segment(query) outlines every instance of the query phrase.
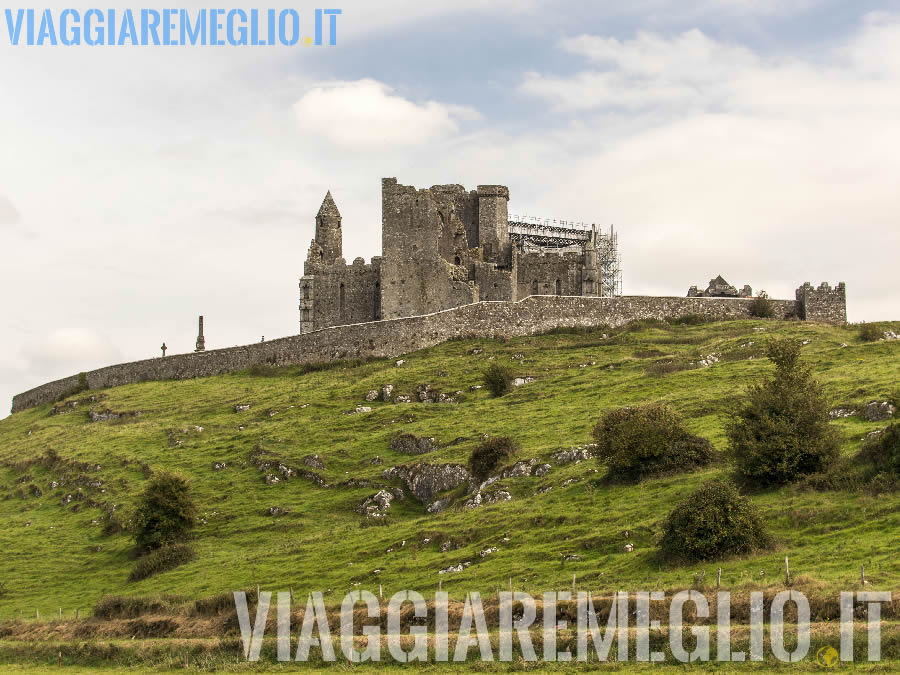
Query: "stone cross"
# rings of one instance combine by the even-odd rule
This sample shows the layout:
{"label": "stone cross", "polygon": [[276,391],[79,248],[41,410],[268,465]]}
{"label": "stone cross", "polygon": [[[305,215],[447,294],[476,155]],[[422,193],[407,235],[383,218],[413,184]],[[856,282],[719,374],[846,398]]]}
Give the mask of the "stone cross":
{"label": "stone cross", "polygon": [[165,356],[167,349],[165,342],[164,341],[161,347],[162,353],[162,357],[166,357]]}
{"label": "stone cross", "polygon": [[203,332],[203,318],[202,314],[199,318],[198,336],[196,342],[195,352],[201,352],[205,351],[205,340]]}

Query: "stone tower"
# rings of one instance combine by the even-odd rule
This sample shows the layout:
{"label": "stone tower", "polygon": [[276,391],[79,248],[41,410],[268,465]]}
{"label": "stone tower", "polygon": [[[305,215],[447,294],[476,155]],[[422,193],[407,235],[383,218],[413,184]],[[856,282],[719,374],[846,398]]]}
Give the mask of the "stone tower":
{"label": "stone tower", "polygon": [[315,220],[315,242],[322,248],[322,258],[323,262],[330,264],[342,258],[342,242],[341,217],[329,189],[322,203]]}
{"label": "stone tower", "polygon": [[586,243],[584,247],[584,256],[582,272],[582,286],[579,293],[583,296],[596,296],[600,295],[601,279],[600,274],[599,257],[597,245],[597,233],[596,226],[592,225],[590,238]]}
{"label": "stone tower", "polygon": [[504,267],[509,265],[509,257],[510,251],[508,225],[508,209],[509,191],[506,186],[498,185],[479,185],[477,189],[478,205],[478,223],[479,243],[482,253],[482,259],[486,262],[494,262]]}

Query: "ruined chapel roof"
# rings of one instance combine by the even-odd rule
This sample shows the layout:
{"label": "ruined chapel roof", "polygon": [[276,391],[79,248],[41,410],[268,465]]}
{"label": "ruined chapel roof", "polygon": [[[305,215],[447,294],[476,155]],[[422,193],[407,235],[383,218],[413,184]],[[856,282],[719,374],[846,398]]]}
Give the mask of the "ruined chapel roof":
{"label": "ruined chapel roof", "polygon": [[328,216],[340,218],[340,214],[329,189],[321,205],[317,215],[320,216]]}

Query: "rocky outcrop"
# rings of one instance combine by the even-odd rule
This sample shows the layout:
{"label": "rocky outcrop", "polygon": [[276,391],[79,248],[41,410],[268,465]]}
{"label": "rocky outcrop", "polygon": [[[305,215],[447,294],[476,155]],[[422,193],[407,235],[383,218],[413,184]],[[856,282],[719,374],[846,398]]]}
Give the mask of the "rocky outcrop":
{"label": "rocky outcrop", "polygon": [[317,454],[312,454],[304,457],[302,461],[308,467],[321,470],[325,470],[324,460]]}
{"label": "rocky outcrop", "polygon": [[385,470],[382,475],[386,479],[400,480],[406,483],[409,490],[417,500],[423,503],[431,502],[436,494],[448,490],[453,489],[467,482],[471,477],[467,468],[457,464],[429,464],[421,463],[412,465],[401,465]]}
{"label": "rocky outcrop", "polygon": [[390,508],[394,499],[403,499],[403,491],[395,488],[389,490],[385,489],[380,490],[373,495],[367,498],[356,507],[356,512],[367,517],[383,517]]}
{"label": "rocky outcrop", "polygon": [[90,411],[89,415],[91,422],[101,422],[122,419],[138,417],[142,414],[140,411],[116,412],[106,409],[104,412],[98,412]]}
{"label": "rocky outcrop", "polygon": [[592,455],[591,451],[596,447],[593,443],[584,446],[580,446],[555,453],[553,457],[557,464],[562,465],[585,460],[591,459]]}
{"label": "rocky outcrop", "polygon": [[893,417],[896,411],[896,407],[888,401],[873,401],[866,404],[865,411],[865,418],[870,421],[883,421]]}
{"label": "rocky outcrop", "polygon": [[390,442],[391,449],[405,454],[416,455],[423,454],[434,451],[437,448],[434,437],[418,437],[410,433],[403,433],[393,438]]}

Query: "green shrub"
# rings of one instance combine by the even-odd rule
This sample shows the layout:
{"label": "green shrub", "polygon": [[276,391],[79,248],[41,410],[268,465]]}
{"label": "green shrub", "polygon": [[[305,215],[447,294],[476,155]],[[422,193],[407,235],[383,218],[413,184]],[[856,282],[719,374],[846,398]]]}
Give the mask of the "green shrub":
{"label": "green shrub", "polygon": [[514,377],[512,372],[509,368],[497,363],[493,363],[484,371],[484,384],[494,397],[501,397],[510,391]]}
{"label": "green shrub", "polygon": [[882,432],[866,441],[858,456],[860,460],[870,463],[876,472],[887,474],[900,478],[900,423],[893,423]]}
{"label": "green shrub", "polygon": [[740,478],[758,486],[776,485],[793,481],[805,475],[826,471],[839,455],[839,437],[834,427],[829,424],[829,406],[821,386],[811,377],[811,370],[800,363],[800,345],[792,339],[774,339],[767,344],[767,355],[776,365],[774,377],[768,377],[750,386],[744,397],[735,404],[726,423],[726,433],[729,443],[729,450]]}
{"label": "green shrub", "polygon": [[190,492],[190,486],[186,478],[178,474],[162,472],[154,475],[140,497],[133,521],[135,543],[141,553],[186,540],[196,521],[197,509]]}
{"label": "green shrub", "polygon": [[702,486],[683,501],[669,514],[663,526],[663,533],[660,542],[660,552],[665,558],[692,562],[719,559],[727,556],[747,554],[771,547],[772,541],[756,508],[748,498],[740,495],[734,484],[722,481],[712,481]]}
{"label": "green shrub", "polygon": [[93,614],[95,618],[107,620],[136,618],[148,614],[168,613],[173,611],[186,601],[180,596],[162,594],[154,596],[138,596],[104,595],[95,605]]}
{"label": "green shrub", "polygon": [[252,376],[265,377],[272,377],[277,376],[281,373],[280,369],[273,365],[268,363],[256,363],[251,366],[248,373]]}
{"label": "green shrub", "polygon": [[593,428],[593,435],[597,445],[596,458],[608,467],[609,477],[616,480],[637,481],[648,476],[688,470],[709,464],[715,456],[714,448],[708,440],[691,434],[685,429],[681,416],[665,403],[650,403],[639,406],[614,409],[605,413]]}
{"label": "green shrub", "polygon": [[750,308],[750,312],[751,316],[759,318],[773,318],[775,315],[775,310],[774,305],[765,294],[761,294],[752,301]]}
{"label": "green shrub", "polygon": [[485,480],[491,472],[514,455],[518,450],[518,444],[510,437],[501,436],[488,438],[475,448],[470,456],[469,465],[471,472],[478,480]]}
{"label": "green shrub", "polygon": [[163,572],[171,570],[194,559],[195,554],[191,546],[181,543],[161,547],[146,554],[138,559],[129,576],[129,581],[138,581]]}
{"label": "green shrub", "polygon": [[876,324],[869,323],[864,323],[859,326],[858,335],[860,340],[866,342],[872,342],[880,340],[882,337],[883,333]]}

